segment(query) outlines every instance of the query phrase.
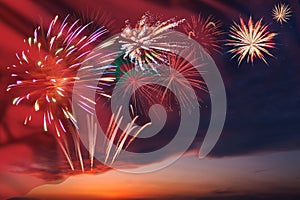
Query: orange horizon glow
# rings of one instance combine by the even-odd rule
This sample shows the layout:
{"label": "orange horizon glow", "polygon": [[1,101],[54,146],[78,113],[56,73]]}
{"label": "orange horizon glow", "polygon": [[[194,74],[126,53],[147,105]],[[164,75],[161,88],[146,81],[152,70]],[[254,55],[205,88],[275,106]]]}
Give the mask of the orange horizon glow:
{"label": "orange horizon glow", "polygon": [[[299,151],[293,152],[285,152],[273,153],[265,155],[256,155],[243,157],[207,158],[200,160],[192,153],[185,155],[172,165],[161,170],[149,173],[141,174],[131,174],[114,170],[98,175],[79,175],[69,178],[65,181],[59,184],[49,184],[38,187],[32,190],[27,196],[32,198],[63,199],[77,199],[86,198],[91,199],[95,198],[114,199],[131,199],[152,198],[193,197],[205,197],[252,194],[256,193],[265,194],[287,191],[296,193],[298,185],[300,181],[294,178],[291,172],[296,172],[298,167],[287,167],[290,169],[284,169],[285,164],[277,162],[274,158],[283,160],[291,154],[297,154]],[[278,166],[272,170],[270,166]]]}

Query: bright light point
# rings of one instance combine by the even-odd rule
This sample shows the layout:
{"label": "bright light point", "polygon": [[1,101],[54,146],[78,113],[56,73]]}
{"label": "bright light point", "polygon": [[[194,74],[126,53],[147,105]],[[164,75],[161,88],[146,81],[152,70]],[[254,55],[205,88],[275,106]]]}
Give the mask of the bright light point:
{"label": "bright light point", "polygon": [[62,91],[61,93],[58,89],[56,92],[61,96],[63,97],[64,95],[62,93]]}
{"label": "bright light point", "polygon": [[37,111],[38,111],[40,107],[39,106],[38,101],[36,101],[34,107],[36,112]]}
{"label": "bright light point", "polygon": [[17,98],[14,98],[13,103],[15,105],[19,99],[19,97],[15,97]]}

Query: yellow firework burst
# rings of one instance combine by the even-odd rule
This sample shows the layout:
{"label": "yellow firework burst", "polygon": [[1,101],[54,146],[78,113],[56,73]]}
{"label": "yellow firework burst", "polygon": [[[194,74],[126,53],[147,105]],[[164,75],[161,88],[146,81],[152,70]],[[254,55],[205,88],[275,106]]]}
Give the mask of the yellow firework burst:
{"label": "yellow firework burst", "polygon": [[242,18],[240,18],[240,24],[235,22],[230,28],[229,35],[231,39],[229,39],[227,45],[232,47],[232,49],[228,51],[233,54],[233,58],[237,56],[239,66],[243,59],[247,57],[247,62],[253,63],[254,59],[257,57],[262,60],[267,64],[264,53],[270,56],[274,56],[268,50],[274,48],[275,44],[273,40],[277,33],[273,33],[268,31],[268,26],[262,24],[262,19],[261,19],[255,23],[253,22],[251,16],[246,24]]}
{"label": "yellow firework burst", "polygon": [[281,23],[281,24],[288,21],[291,16],[292,11],[291,10],[290,6],[282,3],[278,3],[280,4],[276,4],[273,9],[273,19],[277,20],[276,21]]}

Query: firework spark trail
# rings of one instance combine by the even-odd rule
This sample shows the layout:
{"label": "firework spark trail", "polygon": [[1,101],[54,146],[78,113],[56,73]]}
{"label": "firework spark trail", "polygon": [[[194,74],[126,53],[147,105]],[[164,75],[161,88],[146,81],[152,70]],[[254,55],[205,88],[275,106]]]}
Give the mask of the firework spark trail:
{"label": "firework spark trail", "polygon": [[[127,149],[130,145],[136,138],[140,133],[142,131],[147,127],[151,125],[153,123],[149,122],[147,123],[137,130],[129,141],[125,148],[123,149]],[[135,121],[138,117],[137,115],[133,120],[134,123]]]}
{"label": "firework spark trail", "polygon": [[283,3],[279,3],[275,5],[272,11],[273,16],[273,20],[274,19],[281,24],[285,23],[290,19],[292,11],[291,10],[290,6]]}
{"label": "firework spark trail", "polygon": [[110,165],[113,164],[114,161],[121,151],[128,136],[134,128],[130,128],[132,127],[130,126],[136,119],[135,117],[131,123],[127,124],[120,137],[118,141],[116,147],[117,145],[117,148],[113,157],[110,163]]}
{"label": "firework spark trail", "polygon": [[253,63],[254,59],[257,57],[262,60],[267,64],[264,54],[271,56],[274,56],[268,50],[274,48],[275,44],[273,39],[278,33],[273,33],[268,31],[268,26],[262,24],[262,18],[254,24],[251,17],[250,17],[247,24],[245,24],[244,20],[240,17],[240,24],[235,23],[231,26],[229,36],[231,37],[226,45],[233,47],[229,52],[233,54],[233,58],[238,56],[238,64],[240,65],[243,59],[247,56],[247,62]]}
{"label": "firework spark trail", "polygon": [[65,156],[70,166],[71,170],[75,171],[73,170],[75,169],[72,161],[72,160],[70,156],[70,154],[67,149],[62,143],[60,140],[57,140],[57,141]]}
{"label": "firework spark trail", "polygon": [[87,115],[87,119],[88,135],[89,146],[90,162],[90,166],[91,170],[93,169],[94,161],[94,157],[96,144],[97,132],[97,123],[94,118],[93,115]]}
{"label": "firework spark trail", "polygon": [[[122,132],[117,142],[116,149],[111,160],[110,165],[112,165],[123,149],[127,149],[128,147],[134,140],[139,134],[142,130],[144,130],[147,126],[151,125],[151,122],[145,124],[141,127],[139,127],[135,125],[135,121],[137,120],[138,116],[135,116],[132,120],[132,121],[126,124],[125,128]],[[123,118],[124,117],[119,115],[122,109],[121,105],[116,114],[116,115],[112,114],[106,133],[108,139],[108,143],[106,148],[105,165],[108,161],[108,157],[109,158],[112,147],[113,144],[116,138],[117,133],[120,128]],[[127,144],[125,148],[123,148],[125,144],[126,141],[131,133],[133,133],[132,137]]]}
{"label": "firework spark trail", "polygon": [[[34,30],[33,36],[24,41],[28,48],[19,54],[15,54],[20,64],[11,66],[9,69],[14,71],[10,75],[18,80],[15,83],[8,86],[7,91],[15,90],[22,94],[14,98],[13,104],[17,106],[26,101],[33,104],[33,110],[36,112],[43,112],[43,127],[44,131],[54,130],[58,138],[71,131],[76,150],[82,170],[84,170],[82,154],[80,148],[79,138],[76,130],[77,124],[75,117],[72,113],[71,100],[73,93],[81,99],[79,102],[81,108],[90,113],[94,108],[96,103],[94,99],[89,99],[82,95],[80,91],[73,91],[73,86],[75,81],[88,82],[96,76],[94,74],[103,75],[103,69],[92,66],[87,67],[85,75],[79,80],[76,74],[86,55],[90,53],[97,41],[106,31],[103,26],[89,35],[84,34],[85,30],[93,23],[81,24],[79,19],[71,23],[67,16],[61,24],[58,20],[58,15],[51,22],[47,31],[44,33],[40,26]],[[74,168],[66,143],[58,142],[67,159],[72,169]],[[96,90],[101,93],[101,86],[96,88],[87,84],[81,90]],[[32,119],[32,115],[28,114],[25,118],[24,123],[26,126]],[[103,78],[102,82],[108,83],[113,82],[112,78]],[[66,124],[72,123],[71,127],[64,124]],[[109,45],[108,43],[101,46]]]}
{"label": "firework spark trail", "polygon": [[208,16],[207,18],[204,17],[199,14],[198,17],[194,16],[192,16],[190,20],[185,20],[185,21],[182,25],[184,32],[191,38],[199,42],[205,49],[207,51],[211,54],[212,52],[216,52],[220,53],[221,46],[220,45],[221,41],[220,36],[221,36],[225,33],[221,30],[221,21],[217,20],[212,16]]}
{"label": "firework spark trail", "polygon": [[149,70],[156,71],[156,67],[152,64],[154,63],[156,64],[160,63],[165,63],[165,58],[164,53],[172,51],[170,50],[174,47],[178,48],[181,45],[177,43],[168,43],[162,40],[168,37],[168,30],[176,27],[185,20],[184,19],[177,21],[170,19],[162,22],[158,21],[154,22],[151,19],[151,17],[145,14],[137,24],[133,28],[127,23],[121,34],[121,37],[119,42],[121,45],[121,50],[124,50],[124,59],[129,58],[130,61],[135,64],[136,70],[141,71],[145,71]]}
{"label": "firework spark trail", "polygon": [[[74,169],[74,165],[72,161],[71,155],[69,150],[69,146],[65,137],[64,136],[58,139],[57,137],[56,139],[58,143],[66,158],[70,166],[71,170],[73,170],[74,172],[75,167]],[[63,140],[63,144],[62,142]]]}
{"label": "firework spark trail", "polygon": [[82,172],[86,171],[84,169],[83,158],[80,146],[80,139],[77,129],[73,129],[74,132],[71,134],[72,136],[75,147],[75,151],[77,156],[79,160],[80,165]]}
{"label": "firework spark trail", "polygon": [[115,160],[119,155],[121,152],[128,137],[133,131],[133,130],[137,129],[130,140],[124,149],[126,150],[130,144],[134,141],[141,131],[145,129],[147,126],[151,125],[151,122],[147,123],[140,128],[138,129],[137,130],[138,127],[134,125],[135,121],[137,120],[138,116],[136,116],[132,121],[132,122],[128,124],[126,128],[123,132],[118,142],[117,147],[118,147],[115,153],[115,154],[112,159],[111,164],[113,164]]}
{"label": "firework spark trail", "polygon": [[108,128],[106,132],[107,133],[108,141],[106,151],[106,155],[104,163],[107,163],[110,153],[113,143],[119,127],[121,123],[123,118],[122,116],[119,118],[120,113],[122,108],[122,105],[118,110],[116,115],[112,114]]}

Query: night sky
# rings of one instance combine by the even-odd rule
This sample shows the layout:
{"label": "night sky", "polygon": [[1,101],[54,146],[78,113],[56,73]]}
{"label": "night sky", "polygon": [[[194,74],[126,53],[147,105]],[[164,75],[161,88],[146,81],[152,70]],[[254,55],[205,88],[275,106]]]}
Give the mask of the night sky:
{"label": "night sky", "polygon": [[[169,0],[162,1],[156,0],[130,1],[112,0],[94,1],[90,0],[80,1],[63,0],[45,1],[31,0],[17,1],[1,0],[0,5],[0,28],[1,32],[0,43],[0,110],[0,200],[15,197],[22,199],[105,199],[109,198],[132,199],[220,199],[229,200],[241,199],[246,200],[255,199],[285,200],[300,199],[300,79],[299,53],[300,49],[300,1],[293,0],[280,2],[290,5],[292,12],[288,23],[278,24],[272,17],[273,6],[280,1],[251,1]],[[197,156],[209,122],[209,100],[206,94],[200,104],[204,105],[201,110],[202,114],[198,134],[186,154],[170,166],[158,171],[139,175],[122,173],[109,168],[96,159],[94,171],[82,174],[79,162],[74,163],[76,169],[72,172],[52,133],[44,133],[40,120],[33,120],[29,126],[24,126],[23,122],[27,112],[31,112],[29,103],[14,107],[11,102],[16,94],[6,92],[7,86],[15,81],[7,67],[18,63],[14,53],[21,52],[25,47],[23,39],[32,35],[34,28],[40,24],[47,27],[55,15],[64,17],[68,14],[75,18],[82,17],[86,21],[97,19],[97,23],[106,26],[110,32],[103,37],[108,37],[121,31],[127,19],[134,24],[146,12],[168,19],[173,17],[190,19],[191,15],[213,16],[222,22],[221,30],[225,33],[220,37],[221,45],[220,52],[213,52],[211,56],[217,65],[225,85],[227,100],[227,110],[225,124],[220,138],[213,150],[206,158],[199,160]],[[270,31],[278,33],[275,37],[275,48],[270,50],[273,56],[266,56],[267,64],[256,58],[252,64],[244,60],[239,66],[237,59],[229,53],[230,47],[225,45],[230,27],[234,21],[238,22],[240,17],[246,20],[251,16],[255,22],[261,18]],[[148,147],[154,147],[168,139],[168,136],[163,136]],[[88,151],[82,144],[84,161],[89,159]],[[165,130],[161,134],[169,135],[171,131]],[[71,153],[72,158],[76,159],[76,153]],[[36,118],[43,118],[37,112]],[[137,149],[142,148],[137,143]]]}

